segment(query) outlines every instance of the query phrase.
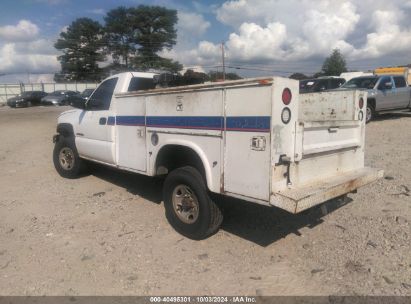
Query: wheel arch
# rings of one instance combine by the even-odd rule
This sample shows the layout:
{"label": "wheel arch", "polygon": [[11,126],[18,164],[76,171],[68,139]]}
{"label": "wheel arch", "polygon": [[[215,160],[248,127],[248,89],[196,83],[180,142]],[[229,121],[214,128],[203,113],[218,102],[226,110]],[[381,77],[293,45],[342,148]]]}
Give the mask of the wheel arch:
{"label": "wheel arch", "polygon": [[[154,161],[152,171],[154,175],[160,175],[167,174],[178,167],[191,166],[198,170],[206,182],[208,188],[212,191],[213,178],[211,170],[211,166],[207,157],[203,150],[197,145],[192,142],[170,142],[166,143],[159,149]],[[164,170],[165,167],[168,170]]]}
{"label": "wheel arch", "polygon": [[375,111],[376,109],[376,101],[374,97],[368,97],[367,100],[367,105],[371,105]]}
{"label": "wheel arch", "polygon": [[68,123],[59,123],[56,129],[57,133],[65,137],[74,137],[74,130],[72,125]]}

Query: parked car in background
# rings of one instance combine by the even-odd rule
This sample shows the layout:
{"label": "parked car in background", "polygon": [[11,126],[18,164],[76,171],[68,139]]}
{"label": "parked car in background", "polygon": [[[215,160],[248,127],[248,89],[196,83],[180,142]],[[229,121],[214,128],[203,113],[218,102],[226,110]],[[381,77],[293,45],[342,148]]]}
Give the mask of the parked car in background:
{"label": "parked car in background", "polygon": [[95,88],[91,88],[93,89],[85,89],[80,95],[83,99],[87,101],[93,92],[94,92]]}
{"label": "parked car in background", "polygon": [[39,105],[41,101],[42,97],[46,96],[46,93],[41,91],[26,91],[19,95],[14,97],[7,100],[7,105],[11,107],[26,107],[34,105]]}
{"label": "parked car in background", "polygon": [[85,89],[82,93],[69,96],[68,99],[68,104],[77,107],[82,107],[80,106],[85,104],[85,103],[89,98],[95,89]]}
{"label": "parked car in background", "polygon": [[44,105],[54,105],[58,106],[65,105],[69,105],[69,98],[76,95],[79,95],[79,92],[75,91],[65,90],[57,90],[59,91],[54,91],[54,92],[47,95],[41,99],[41,104]]}
{"label": "parked car in background", "polygon": [[354,78],[344,84],[341,88],[344,89],[360,89],[368,91],[366,114],[366,122],[371,121],[377,114],[396,110],[411,108],[411,87],[408,86],[404,76],[396,75],[383,75],[379,76],[376,75],[372,76],[366,76]]}
{"label": "parked car in background", "polygon": [[310,79],[300,80],[300,93],[309,93],[318,92],[339,88],[343,83],[344,85],[345,81],[343,78],[335,77],[320,77],[322,78]]}

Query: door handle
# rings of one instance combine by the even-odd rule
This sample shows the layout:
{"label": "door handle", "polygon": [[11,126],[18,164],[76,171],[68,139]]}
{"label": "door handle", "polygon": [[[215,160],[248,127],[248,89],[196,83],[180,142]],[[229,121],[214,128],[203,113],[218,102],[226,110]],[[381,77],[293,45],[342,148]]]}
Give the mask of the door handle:
{"label": "door handle", "polygon": [[99,124],[102,125],[106,125],[107,119],[106,117],[101,117],[99,120]]}
{"label": "door handle", "polygon": [[337,133],[338,129],[340,128],[338,127],[329,127],[328,130],[329,133]]}

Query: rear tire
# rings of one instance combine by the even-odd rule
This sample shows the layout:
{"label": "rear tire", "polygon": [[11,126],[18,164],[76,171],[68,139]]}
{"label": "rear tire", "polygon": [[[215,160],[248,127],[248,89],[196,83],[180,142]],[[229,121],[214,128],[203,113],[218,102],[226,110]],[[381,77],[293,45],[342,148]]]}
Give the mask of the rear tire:
{"label": "rear tire", "polygon": [[203,239],[218,231],[223,219],[221,211],[217,205],[210,199],[206,185],[202,176],[195,168],[187,166],[172,171],[167,177],[165,181],[163,190],[165,211],[167,220],[174,229],[181,234],[191,239],[198,240]]}
{"label": "rear tire", "polygon": [[84,160],[79,157],[76,147],[75,148],[74,138],[69,137],[65,137],[60,134],[59,138],[55,144],[53,152],[53,161],[55,168],[59,175],[65,178],[73,179],[78,177],[82,175],[86,170],[86,164]]}

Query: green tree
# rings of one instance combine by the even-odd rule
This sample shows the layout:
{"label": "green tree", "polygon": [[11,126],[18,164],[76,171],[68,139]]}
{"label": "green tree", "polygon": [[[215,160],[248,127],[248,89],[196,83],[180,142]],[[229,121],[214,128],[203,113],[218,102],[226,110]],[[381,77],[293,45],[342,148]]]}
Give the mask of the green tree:
{"label": "green tree", "polygon": [[63,51],[63,55],[59,56],[58,58],[61,64],[61,74],[65,76],[63,78],[59,75],[54,76],[57,80],[62,78],[69,81],[97,81],[101,80],[101,70],[98,65],[98,62],[104,61],[105,57],[101,52],[102,42],[102,28],[99,23],[88,18],[80,18],[73,21],[66,31],[60,33],[60,37],[54,45],[56,49]]}
{"label": "green tree", "polygon": [[170,49],[176,44],[177,32],[174,25],[178,22],[177,11],[158,6],[149,6],[141,5],[136,8],[131,8],[132,21],[134,28],[134,34],[140,47],[138,50],[139,55],[149,57],[164,49],[165,48]]}
{"label": "green tree", "polygon": [[346,63],[345,59],[339,50],[340,49],[334,49],[329,57],[326,58],[323,64],[321,74],[325,75],[326,76],[339,76],[342,72],[347,72]]}
{"label": "green tree", "polygon": [[[215,81],[221,81],[223,78],[223,72],[215,71],[212,70],[208,72],[208,74],[210,81],[214,82]],[[237,80],[242,79],[242,77],[235,73],[229,72],[231,73],[225,73],[225,79],[228,80]]]}
{"label": "green tree", "polygon": [[115,63],[119,64],[123,64],[126,70],[132,67],[140,70],[157,69],[161,69],[173,72],[177,72],[182,68],[181,64],[170,59],[162,58],[157,54],[164,49],[170,49],[176,44],[177,32],[175,26],[177,22],[177,11],[158,6],[151,6],[139,5],[141,6],[127,8],[123,7],[119,7],[108,12],[105,18],[105,35],[109,52],[111,53]]}
{"label": "green tree", "polygon": [[298,73],[294,73],[289,76],[290,79],[301,80],[308,79],[309,77],[302,73],[296,72]]}
{"label": "green tree", "polygon": [[183,65],[178,62],[171,59],[161,57],[156,54],[151,55],[153,56],[137,56],[133,58],[133,65],[136,69],[144,71],[152,69],[155,70],[162,70],[167,71],[172,73],[176,73],[182,69]]}
{"label": "green tree", "polygon": [[128,8],[122,6],[115,9],[110,10],[104,18],[105,22],[104,32],[105,30],[105,40],[108,52],[112,55],[114,63],[117,67],[124,65],[125,69],[129,68],[130,65],[129,58],[136,53],[137,45],[132,24],[131,23],[131,10]]}

